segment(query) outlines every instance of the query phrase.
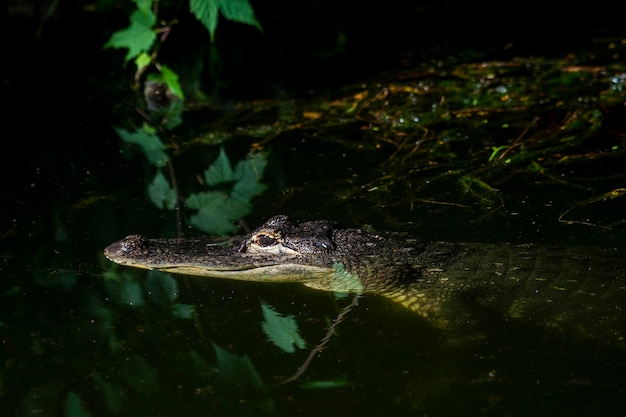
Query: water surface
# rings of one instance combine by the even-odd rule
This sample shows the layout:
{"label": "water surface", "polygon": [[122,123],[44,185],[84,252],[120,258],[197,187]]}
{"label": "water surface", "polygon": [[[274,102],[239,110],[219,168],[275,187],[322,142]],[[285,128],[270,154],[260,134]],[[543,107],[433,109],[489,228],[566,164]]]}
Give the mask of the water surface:
{"label": "water surface", "polygon": [[[338,314],[351,301],[295,285],[272,285],[167,276],[115,266],[101,255],[104,247],[130,233],[166,238],[177,235],[176,212],[156,209],[146,194],[155,172],[140,152],[122,144],[112,128],[114,118],[102,104],[74,108],[59,121],[50,115],[45,129],[31,129],[31,137],[41,135],[29,159],[5,174],[2,215],[2,272],[0,319],[3,366],[0,376],[2,409],[9,415],[121,416],[270,415],[331,416],[426,415],[617,415],[624,412],[626,357],[620,331],[605,337],[583,337],[535,325],[532,321],[489,316],[482,328],[443,332],[421,317],[379,297],[365,295],[340,324],[337,333],[296,382],[280,384],[296,372]],[[182,135],[173,159],[183,191],[199,186],[194,180],[218,155],[221,144],[234,162],[245,157],[252,147],[267,153],[266,191],[253,200],[253,211],[243,219],[251,228],[275,214],[287,214],[296,220],[333,219],[349,226],[408,232],[430,239],[497,243],[520,242],[624,248],[624,152],[626,148],[622,89],[626,68],[619,59],[564,55],[557,59],[526,58],[504,62],[448,64],[442,69],[427,64],[357,82],[331,94],[196,109],[185,116],[197,133]],[[295,319],[308,348],[287,354],[269,342],[262,330],[262,302]],[[613,314],[624,324],[626,313],[620,307]],[[186,236],[202,233],[183,226]]]}

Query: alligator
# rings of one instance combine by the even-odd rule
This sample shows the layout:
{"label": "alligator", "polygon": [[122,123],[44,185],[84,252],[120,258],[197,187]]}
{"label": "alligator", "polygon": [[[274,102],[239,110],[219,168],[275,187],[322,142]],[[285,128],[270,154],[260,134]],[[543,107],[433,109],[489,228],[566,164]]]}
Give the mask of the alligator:
{"label": "alligator", "polygon": [[[505,320],[517,318],[556,327],[569,321],[569,330],[577,331],[602,326],[612,334],[615,340],[623,340],[626,335],[626,321],[622,310],[626,305],[626,251],[614,248],[575,248],[527,244],[452,243],[426,240],[397,233],[382,234],[367,230],[346,228],[333,221],[321,220],[295,224],[287,216],[279,215],[270,219],[250,234],[225,239],[205,238],[151,239],[134,234],[110,245],[104,251],[105,256],[118,264],[179,274],[271,283],[277,282],[300,283],[312,288],[339,293],[378,294],[389,298],[418,313],[438,326],[446,327],[454,322],[468,324],[476,321],[481,312],[496,312]],[[574,316],[585,316],[575,321]]]}

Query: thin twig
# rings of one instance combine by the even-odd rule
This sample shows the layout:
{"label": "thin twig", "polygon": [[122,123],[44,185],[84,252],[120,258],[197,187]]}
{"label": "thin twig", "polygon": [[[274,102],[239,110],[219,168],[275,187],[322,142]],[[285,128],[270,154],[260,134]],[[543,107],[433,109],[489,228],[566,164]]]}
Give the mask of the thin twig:
{"label": "thin twig", "polygon": [[296,373],[290,377],[276,384],[277,386],[286,384],[298,380],[306,370],[316,355],[322,351],[334,334],[335,336],[337,326],[342,322],[344,318],[353,308],[357,306],[360,295],[356,294],[353,298],[351,303],[342,309],[332,324],[330,325],[326,334],[321,340],[319,344],[314,347],[309,353],[308,357],[298,369]]}
{"label": "thin twig", "polygon": [[537,123],[540,119],[539,117],[535,117],[531,122],[521,133],[515,140],[503,153],[499,155],[497,159],[501,160],[514,148],[518,146],[520,141],[521,141],[531,128],[533,128]]}
{"label": "thin twig", "polygon": [[168,166],[169,170],[170,178],[175,195],[176,203],[175,202],[176,219],[177,237],[183,237],[182,228],[182,221],[181,206],[180,201],[181,199],[179,193],[174,167],[172,162],[170,158],[168,158]]}

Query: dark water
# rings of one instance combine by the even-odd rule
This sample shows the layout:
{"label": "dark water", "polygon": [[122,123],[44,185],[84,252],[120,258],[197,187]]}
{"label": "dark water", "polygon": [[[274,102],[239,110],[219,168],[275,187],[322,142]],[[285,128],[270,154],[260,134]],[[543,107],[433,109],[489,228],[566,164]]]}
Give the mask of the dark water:
{"label": "dark water", "polygon": [[[81,94],[102,79],[66,90],[58,83],[41,95],[26,98],[12,89],[13,114],[30,114],[30,121],[10,121],[7,138],[14,151],[5,151],[2,195],[0,325],[2,364],[0,375],[0,414],[10,416],[196,416],[213,415],[346,416],[350,415],[622,416],[626,405],[626,342],[618,337],[583,337],[537,326],[531,321],[493,317],[479,330],[452,334],[433,327],[428,321],[382,298],[364,296],[338,327],[337,333],[296,383],[280,384],[304,363],[309,349],[286,353],[269,343],[262,330],[261,301],[294,318],[309,348],[324,338],[329,324],[350,301],[295,285],[270,285],[163,276],[115,267],[102,256],[102,248],[130,232],[157,237],[176,235],[176,215],[153,207],[145,191],[155,172],[138,152],[120,154],[121,144],[111,127],[116,121],[111,102],[98,102],[94,93]],[[623,110],[607,92],[622,93],[625,66],[615,57],[595,79],[595,70],[581,71],[585,88],[569,90],[592,103],[585,106],[554,103],[489,114],[492,124],[462,117],[396,131],[383,123],[382,114],[399,116],[373,100],[358,118],[344,112],[325,128],[311,124],[298,127],[301,112],[338,99],[346,106],[352,94],[369,89],[358,84],[331,96],[269,102],[267,113],[242,113],[238,122],[255,120],[224,144],[232,158],[243,157],[252,144],[260,144],[270,155],[264,181],[270,188],[255,200],[253,212],[244,219],[252,228],[274,214],[288,214],[298,221],[329,217],[350,226],[368,225],[381,230],[405,230],[431,239],[495,242],[530,242],[583,246],[625,247],[624,158],[626,139]],[[200,143],[190,134],[176,160],[180,181],[195,177],[217,156],[218,146]],[[526,160],[493,166],[486,163],[493,146],[513,143],[520,137],[529,137]],[[187,117],[197,130],[215,129],[216,117],[235,130],[234,107],[193,111]],[[451,70],[436,77],[412,76],[434,86],[473,78],[471,67],[460,66],[461,77],[453,79]],[[293,115],[285,129],[262,138],[252,133],[274,124],[286,112]],[[536,71],[501,80],[511,90],[547,68],[533,60]],[[441,93],[430,102],[418,102],[412,114],[424,114],[441,102]],[[396,73],[368,81],[370,86],[390,82],[401,77]],[[591,128],[594,109],[602,110],[602,128]],[[409,111],[391,95],[387,107]],[[572,132],[557,138],[558,145],[548,144],[556,131]],[[626,323],[626,311],[618,307],[613,313]],[[569,123],[572,116],[585,120],[581,128]],[[528,136],[522,134],[526,125],[532,127]]]}

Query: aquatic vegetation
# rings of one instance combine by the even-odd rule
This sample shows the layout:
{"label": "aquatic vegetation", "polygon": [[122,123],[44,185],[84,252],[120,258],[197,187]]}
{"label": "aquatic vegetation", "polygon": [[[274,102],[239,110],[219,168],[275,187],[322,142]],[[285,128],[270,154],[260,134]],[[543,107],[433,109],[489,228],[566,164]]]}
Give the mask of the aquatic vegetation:
{"label": "aquatic vegetation", "polygon": [[299,333],[297,323],[293,316],[284,316],[277,312],[273,307],[266,303],[261,303],[264,320],[262,323],[262,329],[270,341],[286,353],[294,353],[296,348],[303,349],[306,343]]}
{"label": "aquatic vegetation", "polygon": [[[190,224],[210,234],[223,235],[235,230],[234,222],[241,219],[251,211],[251,199],[262,193],[266,188],[260,181],[267,163],[265,154],[261,152],[251,152],[248,157],[238,162],[233,168],[222,146],[216,159],[204,172],[204,187],[210,190],[191,192],[184,200],[186,209],[198,211],[189,217]],[[179,210],[179,202],[184,199],[179,194],[172,168],[172,162],[167,152],[167,148],[158,135],[139,129],[133,133],[121,128],[115,128],[118,134],[124,142],[138,145],[150,164],[156,167],[155,176],[147,188],[149,196],[154,205],[160,209]],[[168,168],[169,180],[163,172],[163,168]]]}

